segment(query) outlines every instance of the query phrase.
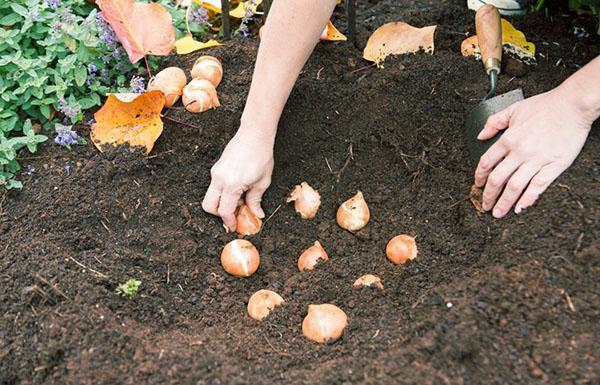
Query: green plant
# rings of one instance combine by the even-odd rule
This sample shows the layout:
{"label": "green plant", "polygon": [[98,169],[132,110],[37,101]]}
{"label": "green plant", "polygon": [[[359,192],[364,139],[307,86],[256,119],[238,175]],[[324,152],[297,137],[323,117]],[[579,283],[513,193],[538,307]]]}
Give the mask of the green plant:
{"label": "green plant", "polygon": [[110,28],[99,16],[98,11],[84,0],[15,0],[0,2],[0,184],[6,188],[17,188],[21,186],[13,177],[20,167],[15,152],[26,145],[30,151],[35,151],[35,145],[47,139],[43,136],[26,133],[24,121],[39,122],[45,130],[51,128],[56,119],[63,119],[65,124],[74,124],[82,120],[84,111],[101,104],[101,96],[127,86],[127,76],[135,68],[127,59],[126,54]]}
{"label": "green plant", "polygon": [[115,293],[118,295],[124,296],[128,298],[133,298],[137,293],[142,282],[138,280],[133,279],[129,279],[128,281],[122,284],[121,284],[116,288]]}

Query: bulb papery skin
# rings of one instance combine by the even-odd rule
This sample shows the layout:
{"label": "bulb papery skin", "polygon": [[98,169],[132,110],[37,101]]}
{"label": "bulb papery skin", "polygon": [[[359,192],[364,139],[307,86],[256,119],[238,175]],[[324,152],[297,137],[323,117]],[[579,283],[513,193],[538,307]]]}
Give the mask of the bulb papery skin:
{"label": "bulb papery skin", "polygon": [[367,274],[360,277],[354,282],[353,286],[356,287],[375,287],[381,289],[385,288],[384,287],[380,278],[374,275],[370,274]]}
{"label": "bulb papery skin", "polygon": [[299,185],[296,185],[285,202],[289,203],[294,202],[295,210],[304,219],[314,219],[321,204],[321,198],[319,192],[311,187],[307,182],[303,182]]}
{"label": "bulb papery skin", "polygon": [[210,82],[204,79],[194,79],[184,86],[182,100],[183,104],[188,111],[195,113],[203,112],[215,108],[220,107],[220,103],[217,94],[216,90]]}
{"label": "bulb papery skin", "polygon": [[165,107],[169,108],[173,106],[179,99],[187,82],[187,79],[184,71],[177,67],[168,67],[156,74],[149,83],[147,89],[148,91],[159,90],[165,95]]}
{"label": "bulb papery skin", "polygon": [[355,232],[365,227],[370,219],[370,211],[362,193],[359,190],[356,195],[343,203],[338,209],[336,217],[338,225],[342,228],[351,232]]}
{"label": "bulb papery skin", "polygon": [[254,319],[260,321],[267,317],[271,311],[276,307],[279,306],[285,302],[283,298],[278,294],[272,291],[263,289],[256,292],[250,297],[247,308],[249,316]]}
{"label": "bulb papery skin", "polygon": [[313,341],[320,343],[329,343],[339,339],[342,335],[348,323],[347,317],[343,310],[332,304],[322,304],[318,305],[309,305],[308,309],[308,313],[302,324],[302,332],[305,337]]}
{"label": "bulb papery skin", "polygon": [[243,205],[238,208],[236,215],[236,223],[237,221],[236,231],[241,235],[247,236],[256,234],[261,231],[262,224],[262,220],[256,216],[254,214],[248,206]]}
{"label": "bulb papery skin", "polygon": [[224,248],[221,254],[221,263],[225,271],[233,276],[242,277],[248,277],[255,273],[260,264],[260,258],[259,253],[255,246],[249,241],[241,239],[236,239],[236,240],[229,242]]}
{"label": "bulb papery skin", "polygon": [[191,71],[191,75],[193,79],[204,79],[210,82],[216,89],[221,82],[223,75],[223,69],[222,65],[220,61],[214,57],[206,55],[208,56],[202,56],[196,60],[193,66]]}
{"label": "bulb papery skin", "polygon": [[316,265],[320,262],[324,262],[328,260],[328,256],[326,252],[319,241],[315,241],[315,243],[301,254],[298,260],[298,267],[300,271],[307,270],[313,270]]}
{"label": "bulb papery skin", "polygon": [[405,234],[400,235],[396,236],[389,241],[386,247],[386,255],[389,260],[395,264],[400,265],[405,263],[417,257],[417,252],[418,252],[416,243],[415,238]]}

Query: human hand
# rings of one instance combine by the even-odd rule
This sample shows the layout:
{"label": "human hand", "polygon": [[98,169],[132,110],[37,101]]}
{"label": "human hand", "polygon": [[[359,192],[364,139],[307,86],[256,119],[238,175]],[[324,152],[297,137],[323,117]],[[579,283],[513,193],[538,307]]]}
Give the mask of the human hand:
{"label": "human hand", "polygon": [[240,199],[245,192],[245,203],[255,215],[261,218],[265,216],[260,204],[262,196],[271,183],[271,176],[274,164],[273,155],[273,140],[254,134],[252,130],[246,130],[242,127],[225,148],[220,158],[211,169],[211,182],[202,203],[203,209],[207,212],[221,217],[226,227],[231,231],[235,231],[236,227],[235,213]]}
{"label": "human hand", "polygon": [[487,211],[492,210],[493,217],[500,218],[505,216],[514,204],[516,214],[534,204],[537,199],[560,174],[571,165],[583,147],[595,117],[581,108],[569,91],[558,88],[549,92],[531,97],[515,104],[489,118],[477,139],[484,140],[490,139],[500,130],[507,130],[493,146],[481,157],[475,173],[475,183],[479,188],[484,186],[482,207]]}

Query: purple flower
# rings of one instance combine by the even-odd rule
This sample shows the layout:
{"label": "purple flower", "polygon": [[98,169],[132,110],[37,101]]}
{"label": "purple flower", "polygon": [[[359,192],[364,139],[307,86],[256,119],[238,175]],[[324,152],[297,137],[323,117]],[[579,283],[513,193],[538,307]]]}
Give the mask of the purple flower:
{"label": "purple flower", "polygon": [[143,93],[146,91],[145,86],[145,81],[143,77],[137,76],[133,76],[131,80],[130,81],[131,92],[136,93]]}
{"label": "purple flower", "polygon": [[256,5],[256,1],[254,0],[250,0],[245,10],[245,14],[243,18],[242,19],[240,26],[236,32],[236,33],[241,35],[245,37],[249,37],[249,29],[247,24],[253,19],[254,15],[253,9]]}
{"label": "purple flower", "polygon": [[117,37],[112,28],[103,18],[101,12],[96,15],[96,23],[98,30],[99,34],[99,38],[111,49],[116,49],[118,42]]}
{"label": "purple flower", "polygon": [[35,173],[36,169],[31,165],[29,165],[24,172],[28,175],[33,175],[31,174]]}
{"label": "purple flower", "polygon": [[94,64],[92,63],[88,65],[88,72],[91,74],[95,73],[96,71],[97,73],[97,66]]}
{"label": "purple flower", "polygon": [[94,118],[92,118],[88,120],[87,123],[87,124],[91,126],[92,125],[96,122]]}
{"label": "purple flower", "polygon": [[198,25],[201,26],[208,23],[208,15],[207,11],[204,7],[200,7],[190,13],[190,18],[189,20],[193,23]]}
{"label": "purple flower", "polygon": [[119,48],[115,48],[113,52],[113,56],[116,58],[119,58],[121,55],[121,50]]}
{"label": "purple flower", "polygon": [[59,0],[46,0],[46,2],[47,6],[53,10],[56,10],[61,5],[61,1]]}
{"label": "purple flower", "polygon": [[59,124],[57,124],[55,129],[57,134],[54,141],[59,145],[70,149],[72,145],[78,144],[78,135],[76,131],[72,130],[72,126],[66,126]]}
{"label": "purple flower", "polygon": [[74,104],[74,105],[69,104],[64,98],[60,98],[58,101],[59,105],[59,111],[65,115],[65,117],[72,119],[76,119],[79,115],[80,109],[79,105]]}

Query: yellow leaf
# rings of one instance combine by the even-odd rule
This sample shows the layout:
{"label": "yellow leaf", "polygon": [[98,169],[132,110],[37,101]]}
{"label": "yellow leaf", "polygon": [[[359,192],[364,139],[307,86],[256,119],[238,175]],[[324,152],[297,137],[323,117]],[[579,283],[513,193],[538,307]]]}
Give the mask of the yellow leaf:
{"label": "yellow leaf", "polygon": [[[254,5],[250,5],[251,1],[240,1],[236,8],[230,11],[230,16],[241,19],[245,16],[247,7],[251,9],[253,14],[264,14],[261,12],[257,12],[256,10],[258,6],[262,3],[262,0],[256,0]],[[221,13],[221,0],[194,0],[200,5],[213,12],[217,13]]]}
{"label": "yellow leaf", "polygon": [[329,21],[322,34],[320,37],[321,40],[330,41],[346,41],[347,37],[340,32],[336,28],[331,21]]}
{"label": "yellow leaf", "polygon": [[414,53],[422,50],[433,55],[434,47],[434,34],[437,26],[429,26],[421,28],[414,27],[404,22],[391,22],[383,25],[374,32],[369,39],[363,53],[363,57],[367,60],[380,64],[387,56],[408,53]]}
{"label": "yellow leaf", "polygon": [[[513,24],[502,18],[502,42],[505,51],[509,51],[514,53],[523,59],[535,60],[535,52],[536,46],[532,43],[527,41],[525,35],[520,31],[514,28]],[[477,36],[475,35],[464,40],[461,45],[461,52],[463,56],[474,56],[479,57],[480,53]]]}
{"label": "yellow leaf", "polygon": [[181,38],[175,42],[175,46],[177,54],[187,54],[199,50],[217,46],[221,46],[222,44],[215,40],[211,39],[205,43],[199,42],[190,35],[188,35],[182,38]]}
{"label": "yellow leaf", "polygon": [[94,114],[95,122],[92,126],[91,133],[91,140],[101,152],[104,145],[116,145],[127,143],[131,146],[140,146],[146,148],[146,154],[150,154],[155,142],[162,133],[163,125],[160,115],[165,103],[165,95],[160,91],[152,91],[140,94],[109,94],[103,107]]}

